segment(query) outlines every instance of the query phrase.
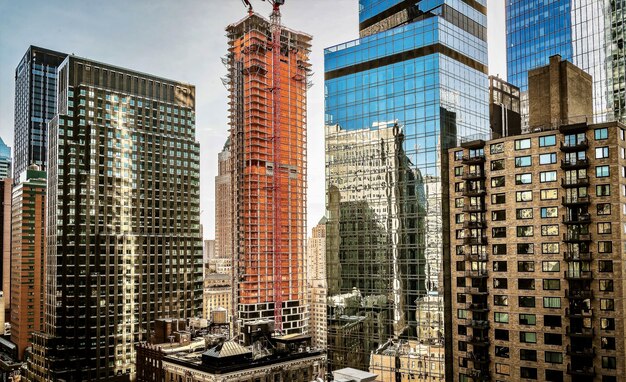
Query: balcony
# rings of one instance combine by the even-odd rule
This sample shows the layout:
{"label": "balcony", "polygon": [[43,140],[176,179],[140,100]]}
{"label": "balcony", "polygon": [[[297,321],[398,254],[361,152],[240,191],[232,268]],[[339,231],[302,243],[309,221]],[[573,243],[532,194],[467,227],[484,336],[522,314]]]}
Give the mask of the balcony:
{"label": "balcony", "polygon": [[463,222],[463,228],[470,229],[481,229],[486,228],[486,222],[484,221],[467,221]]}
{"label": "balcony", "polygon": [[475,171],[477,172],[472,172],[464,173],[461,178],[463,179],[461,180],[466,180],[468,181],[485,179],[485,175],[484,172],[480,171]]}
{"label": "balcony", "polygon": [[565,271],[564,274],[564,278],[570,280],[590,280],[594,277],[592,277],[592,272],[590,271]]}
{"label": "balcony", "polygon": [[568,160],[565,159],[561,160],[561,169],[566,170],[571,170],[576,169],[587,168],[589,167],[589,163],[588,159],[580,159]]}
{"label": "balcony", "polygon": [[574,309],[566,308],[565,312],[565,316],[567,317],[574,318],[589,318],[593,317],[593,309],[584,310],[582,309]]}
{"label": "balcony", "polygon": [[466,288],[466,293],[468,293],[472,295],[484,295],[488,294],[488,290],[486,288],[470,287],[468,288]]}
{"label": "balcony", "polygon": [[489,327],[489,322],[485,320],[470,320],[468,326],[478,329],[488,329]]}
{"label": "balcony", "polygon": [[578,187],[589,186],[590,178],[587,176],[584,177],[571,179],[563,178],[561,180],[561,186],[564,188],[573,188]]}
{"label": "balcony", "polygon": [[596,352],[595,351],[595,347],[591,348],[585,348],[579,347],[573,348],[569,345],[567,345],[566,350],[567,355],[573,356],[586,357],[592,358],[595,357]]}
{"label": "balcony", "polygon": [[567,225],[576,224],[588,224],[591,222],[591,218],[590,214],[578,214],[577,216],[573,216],[563,215],[562,217],[563,223]]}
{"label": "balcony", "polygon": [[566,242],[578,243],[581,242],[589,242],[591,241],[591,237],[589,233],[577,233],[569,232],[563,234],[563,241]]}
{"label": "balcony", "polygon": [[588,252],[582,253],[568,252],[564,252],[564,260],[567,261],[591,261],[592,259],[592,253]]}
{"label": "balcony", "polygon": [[470,336],[468,339],[468,343],[479,346],[488,346],[490,342],[488,338],[487,337],[475,336]]}
{"label": "balcony", "polygon": [[482,196],[486,195],[486,189],[480,188],[473,188],[475,189],[466,188],[462,193],[463,196],[471,197],[475,197]]}
{"label": "balcony", "polygon": [[591,328],[581,328],[571,329],[568,325],[566,328],[566,335],[570,337],[587,338],[592,338],[595,334],[595,329]]}
{"label": "balcony", "polygon": [[488,257],[487,254],[482,254],[470,253],[465,255],[466,260],[471,261],[488,261]]}
{"label": "balcony", "polygon": [[482,204],[474,205],[464,205],[462,211],[465,212],[469,213],[476,212],[483,212],[487,209],[485,209],[485,205],[481,203]]}
{"label": "balcony", "polygon": [[573,197],[569,196],[571,197],[562,197],[562,204],[565,206],[572,206],[587,205],[591,202],[590,201],[588,196],[582,197]]}
{"label": "balcony", "polygon": [[466,277],[477,278],[484,278],[488,277],[488,272],[485,270],[469,270],[471,271],[466,271]]}
{"label": "balcony", "polygon": [[476,237],[465,237],[462,242],[466,245],[482,245],[487,244],[487,237],[485,236],[480,236]]}
{"label": "balcony", "polygon": [[565,293],[565,297],[569,298],[570,299],[593,299],[594,295],[592,290],[567,290],[566,288]]}
{"label": "balcony", "polygon": [[469,310],[473,311],[474,312],[485,312],[489,310],[488,305],[489,304],[481,303],[471,303],[469,306]]}
{"label": "balcony", "polygon": [[566,152],[574,152],[586,150],[589,146],[588,139],[584,139],[579,141],[573,142],[561,142],[560,147],[561,151]]}
{"label": "balcony", "polygon": [[470,165],[484,163],[485,161],[485,155],[476,155],[472,156],[468,155],[466,155],[462,157],[462,163],[465,164]]}
{"label": "balcony", "polygon": [[580,376],[591,377],[591,378],[595,377],[596,373],[595,372],[595,367],[591,366],[577,366],[571,367],[571,364],[568,364],[567,369],[567,374],[574,376]]}
{"label": "balcony", "polygon": [[488,364],[490,360],[489,355],[490,354],[478,354],[474,352],[468,352],[468,359],[475,363],[486,364]]}

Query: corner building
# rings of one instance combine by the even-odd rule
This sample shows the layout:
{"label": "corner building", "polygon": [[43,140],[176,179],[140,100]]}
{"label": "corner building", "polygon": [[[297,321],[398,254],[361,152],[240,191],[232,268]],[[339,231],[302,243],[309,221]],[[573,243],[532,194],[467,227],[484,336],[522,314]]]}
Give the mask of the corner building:
{"label": "corner building", "polygon": [[[272,30],[270,21],[253,12],[237,23],[228,26],[229,52],[226,59],[228,70],[227,82],[230,93],[230,153],[232,160],[233,225],[234,287],[236,315],[241,324],[261,319],[271,319],[277,322],[276,329],[288,334],[302,333],[307,331],[305,246],[306,236],[306,109],[311,41],[310,35],[282,27],[280,38],[280,52],[273,52]],[[280,308],[274,305],[280,301]]]}
{"label": "corner building", "polygon": [[149,339],[155,320],[161,318],[187,318],[200,316],[202,303],[202,245],[199,218],[199,145],[195,139],[195,90],[193,86],[70,55],[58,68],[58,114],[49,125],[46,301],[44,331],[33,335],[33,354],[29,361],[29,380],[50,380],[129,380],[135,373],[135,343]]}
{"label": "corner building", "polygon": [[[445,343],[449,324],[442,320],[446,292],[443,287],[449,274],[446,258],[446,221],[448,204],[443,185],[447,184],[447,148],[455,146],[456,138],[489,131],[486,25],[486,2],[481,0],[469,2],[452,0],[427,1],[361,0],[359,4],[360,38],[325,49],[325,108],[327,223],[328,357],[331,371],[347,367],[370,371],[370,355],[378,349],[401,347],[408,342],[421,341],[438,354]],[[442,314],[419,314],[420,306],[434,307]],[[428,336],[418,337],[419,328],[432,327]],[[402,360],[398,359],[388,365],[399,364]]]}
{"label": "corner building", "polygon": [[591,76],[555,55],[548,66],[535,69],[529,75],[531,133],[491,140],[470,139],[449,152],[450,194],[450,241],[452,256],[452,309],[454,365],[454,381],[499,381],[522,380],[623,382],[625,341],[624,322],[624,267],[622,259],[626,237],[626,126],[617,122],[592,124],[592,81]]}

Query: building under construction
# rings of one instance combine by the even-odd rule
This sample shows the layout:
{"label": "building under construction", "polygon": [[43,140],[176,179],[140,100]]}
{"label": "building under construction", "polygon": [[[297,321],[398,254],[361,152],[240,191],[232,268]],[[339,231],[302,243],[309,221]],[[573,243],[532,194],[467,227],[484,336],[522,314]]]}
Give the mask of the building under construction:
{"label": "building under construction", "polygon": [[233,239],[234,315],[239,324],[260,319],[274,319],[276,330],[289,334],[306,331],[305,251],[306,217],[306,97],[310,70],[309,57],[312,36],[280,26],[279,5],[275,4],[271,21],[251,11],[244,19],[226,28],[229,45],[228,55],[224,60],[229,73],[224,81],[229,90],[230,129],[233,193]]}

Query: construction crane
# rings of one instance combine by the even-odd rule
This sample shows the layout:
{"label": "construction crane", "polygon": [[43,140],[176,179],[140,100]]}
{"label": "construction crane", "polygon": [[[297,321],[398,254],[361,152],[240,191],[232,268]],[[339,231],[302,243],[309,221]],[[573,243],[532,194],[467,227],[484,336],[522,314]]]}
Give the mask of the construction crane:
{"label": "construction crane", "polygon": [[[280,57],[281,51],[281,35],[282,31],[280,7],[285,4],[285,0],[267,0],[273,8],[270,18],[270,30],[272,42],[272,84],[271,88],[273,116],[272,115],[274,172],[272,188],[273,192],[273,238],[272,242],[273,272],[273,286],[275,330],[282,332],[282,305],[283,301],[282,290],[282,268],[283,260],[282,237],[282,216],[280,208],[283,203],[281,189],[282,174],[284,170],[282,165],[280,144],[281,134],[281,82],[280,71],[281,61]],[[249,0],[242,0],[247,7],[249,13],[253,14],[253,7]]]}

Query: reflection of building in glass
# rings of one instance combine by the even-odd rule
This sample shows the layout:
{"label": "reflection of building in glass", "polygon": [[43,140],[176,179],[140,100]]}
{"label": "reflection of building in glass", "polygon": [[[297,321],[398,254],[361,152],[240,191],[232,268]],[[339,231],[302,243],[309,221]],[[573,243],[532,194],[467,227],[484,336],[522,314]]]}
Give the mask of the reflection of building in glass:
{"label": "reflection of building in glass", "polygon": [[522,126],[525,130],[528,126],[528,71],[547,64],[550,56],[558,54],[592,76],[593,80],[593,108],[596,122],[617,118],[623,120],[626,113],[626,81],[624,75],[624,67],[626,60],[624,52],[625,30],[622,26],[624,15],[624,8],[621,1],[558,0],[547,2],[537,2],[529,0],[512,0],[506,3],[507,69],[509,82],[519,87],[522,93]]}
{"label": "reflection of building in glass", "polygon": [[[426,317],[417,313],[418,304],[426,296],[438,296],[434,303],[443,313],[447,266],[444,257],[447,202],[441,184],[447,182],[447,157],[441,153],[456,142],[457,137],[488,132],[488,93],[485,1],[460,2],[454,1],[418,2],[360,0],[360,39],[325,49],[327,238],[327,266],[329,317],[328,353],[331,370],[346,366],[369,370],[370,353],[390,340],[418,341],[418,327]],[[335,297],[350,293],[356,287],[361,295],[357,304],[346,306],[341,315],[332,306]],[[358,318],[361,328],[335,341],[334,335],[344,323],[331,324],[341,318]],[[433,315],[442,334],[441,315]],[[423,346],[440,347],[435,342]],[[347,354],[353,361],[339,358]]]}
{"label": "reflection of building in glass", "polygon": [[370,355],[370,372],[377,374],[376,381],[385,382],[424,382],[443,381],[445,377],[445,371],[444,364],[445,353],[443,345],[435,346],[427,346],[413,340],[409,341],[403,340],[390,340],[375,351]]}
{"label": "reflection of building in glass", "polygon": [[490,125],[492,137],[496,138],[521,134],[520,97],[520,92],[519,88],[495,76],[489,76],[489,91]]}
{"label": "reflection of building in glass", "polygon": [[186,318],[200,316],[202,303],[202,245],[199,217],[199,145],[195,140],[195,90],[193,86],[69,55],[59,67],[58,115],[49,123],[46,291],[44,332],[33,335],[33,355],[29,360],[30,380],[102,380],[131,379],[135,368],[135,343],[148,338],[155,320],[163,317]]}
{"label": "reflection of building in glass", "polygon": [[306,101],[307,82],[311,36],[283,27],[280,52],[273,50],[270,21],[253,12],[242,20],[227,27],[227,36],[229,40],[229,52],[225,60],[229,74],[225,80],[230,93],[230,146],[233,207],[232,215],[234,250],[234,308],[240,323],[262,319],[276,319],[276,329],[291,334],[304,332],[307,326],[305,248],[306,232]]}
{"label": "reflection of building in glass", "polygon": [[317,226],[313,227],[312,234],[307,243],[307,255],[308,261],[307,266],[308,270],[307,281],[309,308],[309,333],[312,337],[312,344],[321,348],[326,348],[327,335],[326,310],[326,298],[327,294],[326,287],[326,224],[327,220],[324,216],[320,221]]}

